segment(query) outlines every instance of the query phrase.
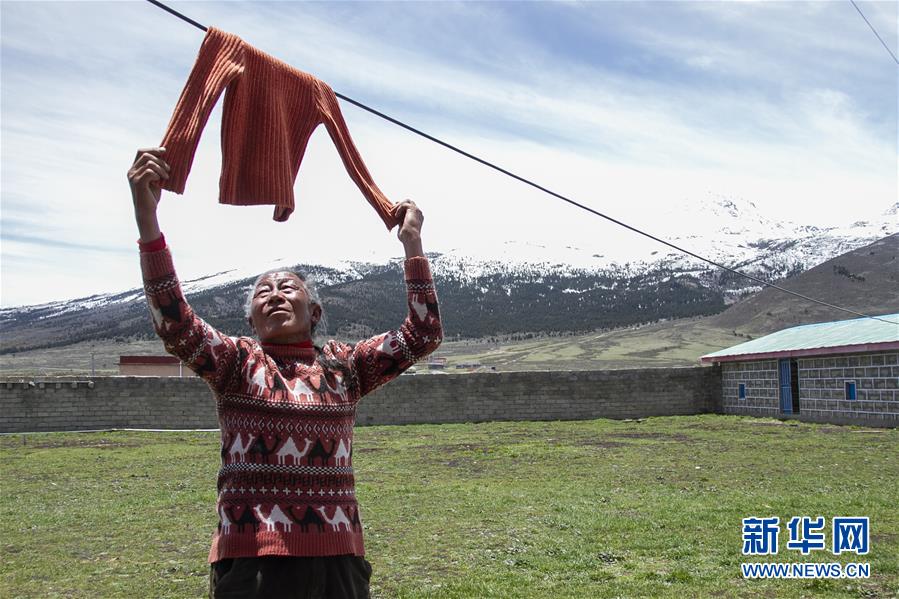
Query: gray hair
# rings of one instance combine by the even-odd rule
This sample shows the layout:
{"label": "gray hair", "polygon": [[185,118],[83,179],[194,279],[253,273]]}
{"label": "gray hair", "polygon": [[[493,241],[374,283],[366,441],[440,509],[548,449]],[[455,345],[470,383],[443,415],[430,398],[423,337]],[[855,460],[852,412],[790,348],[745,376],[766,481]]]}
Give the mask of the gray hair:
{"label": "gray hair", "polygon": [[251,316],[252,304],[255,290],[264,277],[276,273],[285,272],[293,274],[302,282],[309,300],[310,304],[319,306],[322,310],[321,316],[318,322],[313,324],[311,330],[313,338],[319,335],[327,335],[327,319],[324,311],[322,302],[315,282],[312,278],[305,274],[288,269],[281,268],[279,269],[271,269],[259,275],[249,289],[245,302],[244,308],[245,316],[248,320]]}

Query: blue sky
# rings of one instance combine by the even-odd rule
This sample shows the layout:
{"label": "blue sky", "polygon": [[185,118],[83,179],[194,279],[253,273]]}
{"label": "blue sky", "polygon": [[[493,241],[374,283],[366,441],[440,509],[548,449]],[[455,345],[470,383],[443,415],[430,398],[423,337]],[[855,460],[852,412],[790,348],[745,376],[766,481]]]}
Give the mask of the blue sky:
{"label": "blue sky", "polygon": [[[664,236],[678,206],[715,196],[753,201],[766,215],[828,226],[881,213],[897,198],[897,66],[849,2],[503,2],[305,3],[175,2],[171,5],[200,22],[236,33],[253,45],[327,81],[335,89],[607,213]],[[200,31],[145,2],[4,2],[2,9],[2,167],[0,171],[0,229],[3,307],[130,288],[140,284],[126,171],[138,147],[158,144],[203,38]],[[324,263],[345,259],[384,259],[402,253],[396,238],[386,232],[348,178],[323,129],[313,136],[296,184],[297,210],[286,225],[271,222],[271,208],[239,208],[217,205],[219,106],[206,128],[184,197],[164,195],[160,218],[183,279],[282,259]],[[342,105],[353,136],[379,186],[393,199],[414,198],[425,210],[425,250],[460,250],[489,257],[491,243],[511,240],[540,242],[550,248],[572,243],[596,247],[637,243],[631,236],[386,123],[352,106]],[[858,1],[858,5],[897,54],[897,3]]]}

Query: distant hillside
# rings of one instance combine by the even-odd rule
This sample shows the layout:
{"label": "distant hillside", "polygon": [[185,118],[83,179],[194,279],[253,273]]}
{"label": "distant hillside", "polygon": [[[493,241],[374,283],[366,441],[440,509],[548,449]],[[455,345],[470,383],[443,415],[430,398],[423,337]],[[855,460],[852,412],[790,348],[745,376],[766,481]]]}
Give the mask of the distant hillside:
{"label": "distant hillside", "polygon": [[[849,317],[844,313],[816,306],[771,289],[757,293],[760,287],[748,279],[717,270],[684,254],[652,252],[650,262],[592,253],[588,249],[568,248],[564,261],[547,261],[547,249],[527,243],[504,242],[505,259],[478,260],[454,251],[429,255],[439,295],[447,340],[495,338],[518,340],[584,331],[599,332],[655,322],[721,314],[707,325],[715,329],[757,335],[797,323]],[[783,286],[864,312],[887,312],[896,306],[896,204],[874,222],[860,221],[839,229],[767,221],[751,203],[717,200],[694,208],[715,217],[714,226],[701,236],[694,230],[701,214],[675,221],[682,230],[671,238],[712,258],[768,280],[784,280]],[[154,338],[142,290],[135,289],[72,300],[0,310],[0,355],[58,347],[112,342],[120,345]],[[348,262],[335,267],[302,264],[292,267],[310,274],[319,282],[329,323],[328,335],[349,341],[399,325],[406,313],[401,261],[382,264]],[[233,335],[250,334],[242,306],[253,279],[248,271],[224,271],[183,283],[188,298],[196,312],[218,329]],[[756,293],[749,301],[734,303]]]}
{"label": "distant hillside", "polygon": [[[775,289],[767,289],[732,306],[718,315],[685,319],[605,332],[517,341],[506,339],[491,339],[445,344],[438,352],[447,359],[452,373],[454,364],[478,363],[501,370],[608,369],[638,367],[665,367],[698,365],[700,356],[785,328],[802,324],[855,318],[852,314],[809,302]],[[899,236],[893,235],[827,261],[806,272],[778,282],[783,287],[814,298],[871,315],[899,313]]]}
{"label": "distant hillside", "polygon": [[[447,338],[612,328],[650,321],[716,313],[725,307],[722,292],[691,273],[680,273],[663,268],[637,273],[533,268],[485,273],[478,276],[441,269],[435,274]],[[2,354],[102,340],[127,341],[155,337],[141,290],[132,290],[125,293],[58,304],[4,311],[2,322]],[[356,278],[321,287],[331,337],[355,339],[398,326],[406,315],[405,290],[400,263],[366,266]],[[208,323],[234,336],[251,334],[242,309],[251,279],[242,280],[186,294],[192,306]],[[314,274],[320,281],[340,278],[328,269],[300,265],[299,269]]]}
{"label": "distant hillside", "polygon": [[[696,365],[700,356],[782,328],[809,322],[853,318],[850,314],[814,305],[776,290],[769,289],[732,306],[718,315],[704,317],[700,316],[614,330],[574,334],[519,332],[506,335],[489,335],[476,339],[445,341],[437,354],[448,359],[449,372],[461,372],[454,365],[477,363],[500,370],[566,370],[681,366]],[[804,294],[870,314],[899,313],[899,295],[895,291],[899,274],[899,236],[894,235],[824,263],[804,273],[780,282],[784,286]],[[121,338],[117,341],[84,342],[52,348],[0,355],[0,370],[5,373],[28,374],[68,374],[89,372],[93,363],[98,373],[115,373],[119,354],[162,353],[161,343],[157,339],[138,340]],[[387,294],[381,295],[381,285],[371,282],[335,286],[333,312],[343,303],[342,309],[350,310],[356,296],[367,296],[369,304],[395,300]],[[138,304],[135,318],[144,319],[143,306]],[[452,312],[444,311],[451,321],[457,318]],[[380,273],[377,277],[393,278],[393,274]],[[356,333],[366,334],[361,327]]]}
{"label": "distant hillside", "polygon": [[[836,305],[870,315],[899,312],[899,234],[895,234],[827,261],[801,274],[778,283],[786,289]],[[723,329],[736,329],[755,336],[763,335],[788,327],[811,323],[850,319],[853,315],[843,311],[813,303],[772,288],[766,289],[730,307],[725,311],[706,320],[708,325]]]}

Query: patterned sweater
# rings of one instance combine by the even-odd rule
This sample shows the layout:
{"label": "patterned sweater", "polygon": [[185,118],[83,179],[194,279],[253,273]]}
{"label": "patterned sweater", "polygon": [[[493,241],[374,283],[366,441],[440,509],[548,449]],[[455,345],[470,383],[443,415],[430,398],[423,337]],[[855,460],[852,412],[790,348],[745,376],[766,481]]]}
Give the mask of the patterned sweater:
{"label": "patterned sweater", "polygon": [[262,344],[251,338],[225,336],[195,315],[183,296],[168,249],[140,253],[143,278],[153,323],[167,350],[180,359],[206,381],[214,393],[221,430],[221,460],[216,508],[220,521],[209,556],[210,563],[224,558],[275,555],[297,556],[364,555],[361,517],[355,494],[352,458],[356,405],[360,398],[398,375],[439,346],[442,336],[437,300],[427,259],[420,257],[407,259],[404,265],[410,314],[399,328],[351,345],[331,340],[321,348]]}

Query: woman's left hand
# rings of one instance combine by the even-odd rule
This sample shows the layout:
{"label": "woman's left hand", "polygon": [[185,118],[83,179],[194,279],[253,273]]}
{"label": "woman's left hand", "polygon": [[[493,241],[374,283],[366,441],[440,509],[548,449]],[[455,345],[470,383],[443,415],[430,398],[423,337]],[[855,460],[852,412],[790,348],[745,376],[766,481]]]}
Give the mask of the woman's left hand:
{"label": "woman's left hand", "polygon": [[421,244],[421,230],[424,218],[422,212],[412,200],[406,200],[395,205],[395,213],[398,219],[401,223],[397,234],[398,238],[403,244],[406,249],[407,257],[422,255]]}

